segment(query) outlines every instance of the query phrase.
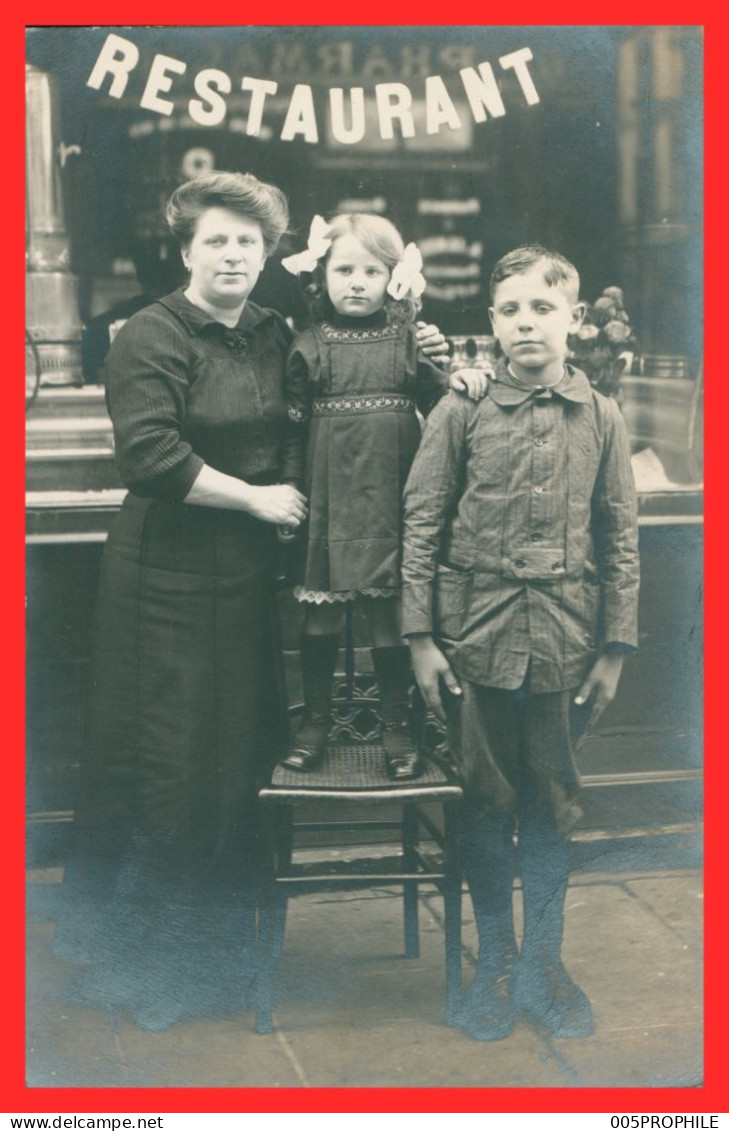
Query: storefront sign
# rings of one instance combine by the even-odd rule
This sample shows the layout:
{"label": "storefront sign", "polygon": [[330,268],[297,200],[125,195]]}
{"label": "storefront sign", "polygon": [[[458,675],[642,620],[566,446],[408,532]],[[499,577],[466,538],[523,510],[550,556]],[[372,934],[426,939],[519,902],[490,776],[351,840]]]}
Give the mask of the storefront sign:
{"label": "storefront sign", "polygon": [[[541,101],[528,67],[534,56],[530,48],[524,47],[499,58],[496,67],[486,60],[458,69],[458,81],[452,76],[449,88],[441,74],[426,75],[409,85],[401,81],[376,82],[368,86],[330,87],[328,93],[328,126],[335,141],[349,146],[365,140],[369,119],[365,112],[365,100],[373,98],[376,108],[375,123],[382,140],[394,138],[396,126],[403,138],[414,138],[417,128],[432,136],[445,127],[451,130],[462,129],[465,106],[476,123],[505,116],[507,108],[496,76],[513,72],[521,97],[530,107]],[[130,39],[111,33],[107,36],[86,84],[119,100],[125,94],[130,75],[140,63],[140,50]],[[195,97],[188,99],[187,112],[194,123],[201,126],[220,126],[227,114],[226,97],[234,92],[234,78],[225,70],[210,67],[197,71],[192,78]],[[163,54],[154,55],[139,103],[141,108],[169,117],[175,108],[175,83],[188,72],[186,61]],[[302,140],[311,144],[319,142],[320,128],[312,83],[297,82],[291,91],[280,135],[282,141]],[[250,94],[246,126],[247,136],[258,137],[262,131],[268,98],[276,95],[280,85],[273,79],[244,75],[236,79],[237,89]],[[413,113],[413,102],[423,100],[425,107],[424,121]]]}

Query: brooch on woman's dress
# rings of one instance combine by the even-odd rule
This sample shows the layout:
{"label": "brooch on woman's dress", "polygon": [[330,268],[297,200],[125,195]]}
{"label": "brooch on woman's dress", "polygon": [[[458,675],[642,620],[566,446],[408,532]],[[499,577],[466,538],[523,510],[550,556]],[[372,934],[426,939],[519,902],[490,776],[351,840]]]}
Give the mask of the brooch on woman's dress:
{"label": "brooch on woman's dress", "polygon": [[237,352],[244,353],[248,351],[250,343],[246,332],[232,328],[223,328],[222,333],[222,339],[226,347]]}

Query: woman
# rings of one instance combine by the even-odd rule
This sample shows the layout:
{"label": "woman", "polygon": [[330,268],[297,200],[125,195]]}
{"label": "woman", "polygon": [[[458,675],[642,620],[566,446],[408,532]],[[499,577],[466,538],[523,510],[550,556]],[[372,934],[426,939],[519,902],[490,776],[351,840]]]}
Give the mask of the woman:
{"label": "woman", "polygon": [[277,527],[297,528],[306,516],[306,499],[287,478],[290,462],[284,449],[284,364],[292,334],[281,317],[248,301],[262,268],[288,226],[287,202],[281,191],[247,174],[209,172],[177,188],[166,212],[189,273],[189,284],[133,316],[117,335],[106,363],[107,401],[114,428],[117,462],[128,493],[106,545],[98,607],[94,693],[74,855],[65,873],[67,904],[56,933],[55,955],[86,966],[78,993],[85,1002],[126,1008],[138,1025],[158,1031],[181,1019],[243,1008],[255,974],[256,785],[281,754],[286,737],[286,708],[275,602]]}
{"label": "woman", "polygon": [[244,1006],[254,972],[255,828],[253,808],[259,776],[278,757],[285,732],[285,698],[273,592],[278,525],[298,527],[306,513],[304,496],[283,481],[283,368],[291,333],[279,315],[247,301],[262,268],[289,224],[284,194],[249,175],[210,172],[178,188],[168,204],[168,221],[182,248],[189,284],[138,313],[120,331],[109,353],[106,370],[108,408],[113,422],[118,466],[129,492],[107,542],[103,565],[96,640],[96,682],[75,858],[69,866],[66,886],[72,902],[57,931],[56,954],[91,964],[80,985],[83,1000],[128,1008],[137,1024],[160,1030],[180,1018]]}

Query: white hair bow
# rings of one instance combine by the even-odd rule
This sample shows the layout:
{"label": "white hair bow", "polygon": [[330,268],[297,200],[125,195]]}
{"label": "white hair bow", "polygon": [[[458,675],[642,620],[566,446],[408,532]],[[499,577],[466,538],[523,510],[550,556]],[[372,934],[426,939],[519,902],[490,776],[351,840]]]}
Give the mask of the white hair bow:
{"label": "white hair bow", "polygon": [[329,234],[329,226],[321,215],[315,215],[311,223],[306,249],[299,253],[286,257],[281,261],[284,268],[296,276],[302,272],[313,272],[317,266],[319,261],[328,251],[332,242]]}
{"label": "white hair bow", "polygon": [[416,244],[412,242],[406,246],[400,259],[393,269],[391,277],[386,290],[396,301],[406,297],[409,292],[416,298],[422,294],[426,286],[426,281],[422,273],[423,260],[420,252]]}

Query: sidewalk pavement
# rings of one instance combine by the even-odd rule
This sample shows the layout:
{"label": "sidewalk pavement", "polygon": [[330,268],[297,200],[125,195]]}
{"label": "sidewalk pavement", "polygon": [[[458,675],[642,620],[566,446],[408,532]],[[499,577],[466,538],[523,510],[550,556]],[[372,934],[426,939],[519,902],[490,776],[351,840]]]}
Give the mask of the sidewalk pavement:
{"label": "sidewalk pavement", "polygon": [[[290,902],[284,953],[278,970],[277,1032],[265,1037],[254,1033],[252,1014],[179,1024],[160,1034],[140,1031],[122,1014],[114,1032],[104,1011],[70,1003],[71,968],[51,957],[53,925],[49,911],[32,910],[28,930],[28,1019],[27,1082],[30,1087],[587,1087],[698,1086],[702,1080],[701,876],[695,869],[613,874],[577,873],[567,896],[564,962],[593,1004],[596,1026],[593,1036],[579,1040],[555,1039],[523,1020],[505,1041],[478,1043],[444,1024],[444,941],[441,897],[434,891],[420,889],[421,958],[402,959],[402,905],[398,888],[300,896]],[[464,898],[464,983],[469,982],[475,959],[476,937],[469,899]],[[61,873],[34,872],[30,883],[55,884]],[[520,896],[515,893],[516,915],[520,916]]]}

